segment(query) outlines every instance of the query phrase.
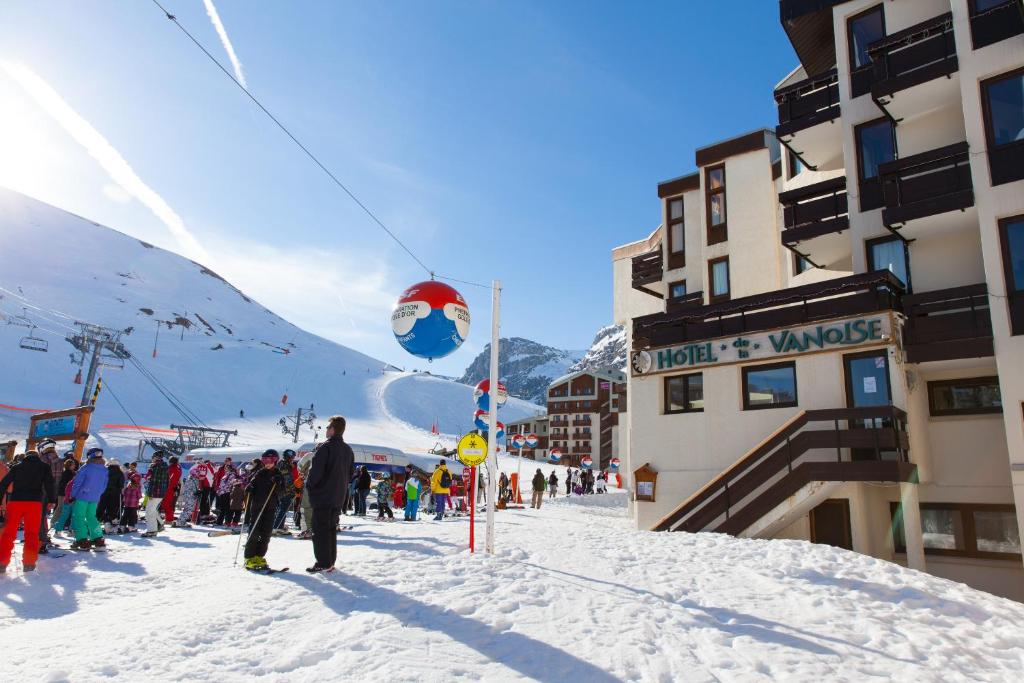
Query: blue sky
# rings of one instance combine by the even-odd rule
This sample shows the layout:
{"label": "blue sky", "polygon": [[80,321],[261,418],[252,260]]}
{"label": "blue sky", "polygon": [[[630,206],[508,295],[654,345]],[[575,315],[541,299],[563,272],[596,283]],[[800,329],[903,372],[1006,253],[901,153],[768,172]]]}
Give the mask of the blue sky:
{"label": "blue sky", "polygon": [[[214,0],[251,90],[434,270],[486,283],[497,276],[504,284],[502,335],[527,337],[562,348],[587,348],[596,329],[611,322],[611,248],[646,236],[660,221],[656,182],[691,171],[695,147],[775,122],[771,89],[796,64],[773,1],[617,3],[603,2],[258,2]],[[400,292],[425,274],[332,184],[148,1],[40,4],[6,0],[0,14],[0,183],[165,247],[199,258],[270,308],[305,328],[403,367],[427,367],[398,348],[390,332],[390,306]],[[170,212],[156,213],[95,155],[24,82],[36,76],[103,137]],[[490,338],[490,292],[461,285],[475,320],[465,347],[430,369],[458,375]],[[201,0],[165,4],[225,66],[229,60]],[[179,224],[194,244],[168,227]]]}

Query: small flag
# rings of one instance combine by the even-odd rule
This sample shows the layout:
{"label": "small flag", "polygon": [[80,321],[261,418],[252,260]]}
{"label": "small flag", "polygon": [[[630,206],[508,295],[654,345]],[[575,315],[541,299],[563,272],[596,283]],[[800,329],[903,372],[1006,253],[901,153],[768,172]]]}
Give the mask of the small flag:
{"label": "small flag", "polygon": [[434,435],[438,435],[440,434],[436,419],[432,422],[432,426],[431,433]]}

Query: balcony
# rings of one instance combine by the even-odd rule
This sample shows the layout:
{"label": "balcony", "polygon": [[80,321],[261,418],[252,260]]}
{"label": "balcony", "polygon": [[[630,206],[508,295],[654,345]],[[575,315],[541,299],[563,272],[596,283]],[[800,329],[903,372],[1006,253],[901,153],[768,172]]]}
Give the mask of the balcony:
{"label": "balcony", "polygon": [[814,170],[834,170],[842,167],[842,140],[840,130],[829,125],[840,117],[840,110],[837,72],[834,68],[826,72],[779,88],[774,94],[778,109],[779,124],[776,128],[776,136],[801,157],[805,164]]}
{"label": "balcony", "polygon": [[880,270],[769,292],[686,310],[638,317],[633,319],[633,348],[640,349],[681,344],[727,336],[737,335],[898,308],[903,286],[888,270]]}
{"label": "balcony", "polygon": [[872,61],[871,97],[892,120],[899,121],[946,106],[960,107],[960,91],[958,78],[954,78],[959,68],[954,37],[952,14],[946,13],[887,36],[871,45],[868,50]]}
{"label": "balcony", "polygon": [[590,426],[592,423],[590,419],[583,420],[573,420],[572,423],[573,427],[580,426]]}
{"label": "balcony", "polygon": [[585,446],[573,446],[570,452],[573,454],[585,454],[590,455],[592,448]]}
{"label": "balcony", "polygon": [[974,205],[974,198],[967,142],[960,143],[899,159],[879,165],[879,170],[885,207],[882,213],[883,223],[889,228],[903,227],[910,221],[955,211],[963,211]]}
{"label": "balcony", "polygon": [[1024,12],[1021,7],[1020,0],[1005,0],[1000,4],[983,11],[974,11],[974,3],[969,3],[971,32],[973,49],[977,50],[1024,33]]}
{"label": "balcony", "polygon": [[669,297],[666,301],[666,309],[670,311],[675,311],[688,308],[698,307],[703,305],[704,294],[703,291],[691,292],[679,297]]}
{"label": "balcony", "polygon": [[903,332],[907,361],[913,363],[994,356],[992,330],[986,284],[982,283],[918,294],[908,295],[903,298],[903,309],[907,317]]}
{"label": "balcony", "polygon": [[569,423],[567,419],[558,420],[550,419],[549,426],[553,434],[556,433],[556,428],[563,428],[568,427]]}
{"label": "balcony", "polygon": [[632,288],[662,299],[662,294],[645,286],[652,283],[660,282],[663,276],[663,261],[661,249],[653,251],[633,257],[632,262]]}
{"label": "balcony", "polygon": [[588,441],[592,439],[592,434],[588,432],[575,432],[572,436],[573,439],[579,441]]}
{"label": "balcony", "polygon": [[783,207],[784,227],[781,238],[784,246],[797,252],[816,266],[827,267],[850,256],[850,241],[841,234],[849,228],[848,205],[845,175],[779,194],[779,200]]}

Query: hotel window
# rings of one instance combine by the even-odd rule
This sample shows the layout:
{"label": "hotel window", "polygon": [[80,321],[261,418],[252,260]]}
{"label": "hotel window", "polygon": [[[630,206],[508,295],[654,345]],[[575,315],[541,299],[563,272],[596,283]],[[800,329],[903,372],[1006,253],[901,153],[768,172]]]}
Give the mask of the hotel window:
{"label": "hotel window", "polygon": [[712,259],[708,261],[708,276],[710,296],[709,297],[709,303],[716,303],[729,300],[730,296],[729,257],[722,257],[717,259]]}
{"label": "hotel window", "polygon": [[905,287],[907,292],[911,292],[911,281],[909,257],[909,250],[907,244],[901,239],[897,237],[887,237],[867,241],[868,270],[872,271],[889,269]]}
{"label": "hotel window", "polygon": [[1010,315],[1011,331],[1013,335],[1024,335],[1024,215],[1002,219],[999,223],[1000,231],[1007,303]]}
{"label": "hotel window", "polygon": [[[1021,559],[1021,548],[1015,509],[1012,505],[945,503],[921,503],[920,508],[923,543],[926,554],[994,559]],[[907,552],[902,512],[898,503],[891,503],[892,524],[894,547],[897,552]]]}
{"label": "hotel window", "polygon": [[702,373],[686,375],[666,377],[664,383],[665,414],[674,414],[690,412],[702,412],[704,408],[703,385]]}
{"label": "hotel window", "polygon": [[885,29],[884,14],[882,5],[878,5],[870,9],[852,17],[847,21],[848,40],[851,80],[851,97],[857,97],[870,91],[872,80],[872,64],[868,48],[873,43],[885,37]]}
{"label": "hotel window", "polygon": [[798,275],[815,267],[814,265],[799,253],[794,252],[793,255],[794,271],[794,275]]}
{"label": "hotel window", "polygon": [[669,298],[678,300],[683,298],[687,295],[686,280],[671,282],[669,285]]}
{"label": "hotel window", "polygon": [[797,385],[794,361],[774,364],[744,367],[742,371],[743,395],[743,410],[791,407],[797,406]]}
{"label": "hotel window", "polygon": [[705,185],[707,224],[707,245],[716,244],[727,240],[726,211],[726,191],[725,168],[724,164],[716,167],[705,169]]}
{"label": "hotel window", "polygon": [[981,86],[990,171],[993,186],[1024,179],[1024,68],[982,82]]}
{"label": "hotel window", "polygon": [[1001,413],[1002,409],[1000,388],[997,377],[980,377],[951,380],[933,381],[928,382],[929,412],[933,416],[996,414]]}
{"label": "hotel window", "polygon": [[886,117],[855,126],[855,134],[857,150],[859,187],[860,191],[860,210],[863,212],[881,207],[883,203],[883,194],[878,172],[879,165],[894,160],[897,154],[895,130],[891,121]]}
{"label": "hotel window", "polygon": [[684,206],[682,197],[667,200],[668,249],[668,269],[685,267],[685,241],[684,218],[683,212]]}

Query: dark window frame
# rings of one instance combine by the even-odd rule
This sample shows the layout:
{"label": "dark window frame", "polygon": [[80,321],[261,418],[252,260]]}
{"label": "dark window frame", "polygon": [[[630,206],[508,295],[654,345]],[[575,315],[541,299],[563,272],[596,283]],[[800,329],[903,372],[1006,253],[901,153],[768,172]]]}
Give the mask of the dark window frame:
{"label": "dark window frame", "polygon": [[786,165],[787,179],[792,179],[800,173],[802,169],[797,168],[798,165],[803,165],[798,156],[793,151],[786,149],[786,155],[787,161]]}
{"label": "dark window frame", "polygon": [[[664,402],[663,415],[671,415],[704,412],[704,406],[697,408],[691,407],[689,399],[689,380],[693,377],[701,377],[702,397],[703,400],[703,373],[701,372],[665,376],[663,380],[663,396]],[[671,380],[684,380],[684,394],[686,405],[685,409],[671,410],[670,387]]]}
{"label": "dark window frame", "polygon": [[[878,118],[862,122],[854,127],[855,148],[858,184],[860,192],[859,205],[860,211],[864,212],[880,208],[884,205],[881,180],[878,174],[870,178],[865,178],[862,149],[862,130],[883,123],[888,124],[892,141],[893,159],[899,159],[898,139],[896,133],[896,127],[888,117],[883,116]],[[864,189],[869,190],[866,197]]]}
{"label": "dark window frame", "polygon": [[[924,549],[925,554],[929,555],[983,559],[1008,560],[1021,561],[1022,555],[1018,553],[1002,553],[977,550],[977,536],[973,512],[1005,512],[1016,513],[1015,506],[1010,504],[954,503],[920,503],[920,510],[953,510],[959,513],[963,535],[964,550],[929,548]],[[900,502],[890,502],[891,532],[894,550],[898,553],[906,553],[906,547],[899,545],[896,529],[902,527],[902,518],[897,522],[896,513],[900,506]],[[905,542],[905,529],[903,534]]]}
{"label": "dark window frame", "polygon": [[982,108],[983,125],[985,131],[990,181],[993,186],[1001,185],[1017,180],[1024,179],[1024,164],[1014,163],[1012,158],[1009,164],[1013,170],[1004,178],[1000,169],[998,178],[993,171],[993,156],[1000,157],[1007,155],[1014,157],[1024,157],[1024,139],[996,145],[994,139],[988,91],[988,86],[1001,81],[1020,76],[1024,78],[1024,67],[1020,67],[979,81],[980,96]]}
{"label": "dark window frame", "polygon": [[983,376],[954,379],[927,381],[927,388],[929,411],[930,416],[981,415],[1002,414],[1003,407],[948,409],[938,409],[936,405],[934,391],[938,389],[953,386],[984,386],[992,384],[999,386],[998,376]]}
{"label": "dark window frame", "polygon": [[[793,261],[793,272],[794,276],[799,275],[803,273],[816,268],[817,267],[796,251],[792,251]],[[801,263],[806,262],[808,266],[805,268],[801,269]]]}
{"label": "dark window frame", "polygon": [[[725,162],[704,168],[704,186],[707,233],[706,237],[708,246],[728,241],[728,224],[729,212],[727,206],[727,182],[726,165]],[[722,198],[722,205],[726,218],[721,224],[713,226],[711,220],[711,209],[712,197],[720,194]],[[711,189],[709,180],[711,173],[718,170],[722,171],[722,184],[720,188]]]}
{"label": "dark window frame", "polygon": [[851,99],[861,96],[870,92],[872,81],[871,75],[861,75],[873,71],[873,63],[869,60],[868,64],[855,68],[855,49],[852,38],[852,26],[854,22],[876,12],[880,14],[881,18],[882,36],[887,36],[884,7],[884,3],[880,3],[851,16],[846,19],[846,36],[849,73],[850,71],[850,89]]}
{"label": "dark window frame", "polygon": [[[741,384],[743,407],[743,411],[798,407],[799,403],[798,382],[795,361],[785,361],[773,363],[742,366],[741,373]],[[752,372],[785,368],[792,368],[793,378],[793,393],[794,397],[791,402],[754,405],[750,404],[748,375]]]}
{"label": "dark window frame", "polygon": [[[665,199],[666,225],[667,264],[669,269],[682,268],[686,266],[685,252],[685,211],[686,205],[684,197],[682,195]],[[672,237],[672,227],[677,224],[682,225],[682,235],[683,243],[678,250],[674,250],[674,245]],[[676,219],[671,218],[671,203],[676,201],[680,202],[682,207],[680,217]]]}
{"label": "dark window frame", "polygon": [[[730,300],[731,296],[731,267],[729,263],[729,255],[711,259],[707,261],[708,275],[708,298],[709,304],[719,303]],[[727,290],[725,295],[714,295],[714,265],[724,261],[726,264],[726,280]]]}
{"label": "dark window frame", "polygon": [[[874,261],[874,256],[872,247],[877,244],[887,243],[895,241],[902,243],[906,269],[906,277],[907,281],[904,284],[906,293],[912,293],[912,289],[913,278],[909,245],[906,241],[896,236],[882,236],[866,240],[865,239],[866,261],[869,271],[881,270]],[[896,277],[895,272],[892,276]]]}
{"label": "dark window frame", "polygon": [[675,286],[682,285],[686,290],[686,279],[679,280],[668,282],[668,287],[667,291],[668,297],[666,298],[670,301],[681,298],[685,298],[688,293],[684,291],[683,297],[678,297],[673,294],[673,290]]}
{"label": "dark window frame", "polygon": [[1000,251],[1003,264],[1004,284],[1010,321],[1011,336],[1024,335],[1024,287],[1019,289],[1016,287],[1010,250],[1008,227],[1011,223],[1024,222],[1024,214],[1001,218],[998,222],[998,228],[1000,243]]}

